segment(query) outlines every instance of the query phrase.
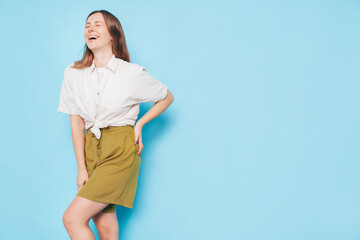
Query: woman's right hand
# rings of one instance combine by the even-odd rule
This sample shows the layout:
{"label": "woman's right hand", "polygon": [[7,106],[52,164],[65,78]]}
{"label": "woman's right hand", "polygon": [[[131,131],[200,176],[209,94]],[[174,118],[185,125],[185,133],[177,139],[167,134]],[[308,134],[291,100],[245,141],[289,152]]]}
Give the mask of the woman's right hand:
{"label": "woman's right hand", "polygon": [[77,179],[76,182],[78,190],[78,192],[87,181],[88,179],[88,174],[86,169],[78,171]]}

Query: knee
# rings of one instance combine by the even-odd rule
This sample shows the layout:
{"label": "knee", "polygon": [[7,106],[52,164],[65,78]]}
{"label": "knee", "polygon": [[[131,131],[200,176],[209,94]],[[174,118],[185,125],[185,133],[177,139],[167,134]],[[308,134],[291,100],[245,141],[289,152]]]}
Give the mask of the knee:
{"label": "knee", "polygon": [[73,229],[76,229],[76,226],[80,225],[84,225],[86,224],[82,222],[76,215],[71,213],[72,212],[66,211],[65,212],[62,217],[63,225],[64,223],[65,228],[69,231]]}
{"label": "knee", "polygon": [[66,211],[63,215],[62,218],[63,223],[66,229],[70,229],[71,225],[73,225],[74,219],[71,215],[71,214]]}
{"label": "knee", "polygon": [[100,238],[102,240],[112,239],[116,239],[117,236],[118,238],[119,230],[117,225],[115,226],[99,225],[99,223],[96,227]]}

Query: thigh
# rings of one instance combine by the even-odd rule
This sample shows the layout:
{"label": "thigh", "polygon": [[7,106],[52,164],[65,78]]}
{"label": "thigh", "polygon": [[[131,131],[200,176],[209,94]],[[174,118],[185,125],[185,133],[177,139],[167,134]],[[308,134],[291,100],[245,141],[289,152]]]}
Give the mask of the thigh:
{"label": "thigh", "polygon": [[94,216],[102,210],[108,205],[108,203],[98,202],[87,199],[79,196],[75,196],[75,197],[67,209],[66,208],[65,214],[69,214],[72,218],[76,218],[78,220],[82,222],[87,222]]}

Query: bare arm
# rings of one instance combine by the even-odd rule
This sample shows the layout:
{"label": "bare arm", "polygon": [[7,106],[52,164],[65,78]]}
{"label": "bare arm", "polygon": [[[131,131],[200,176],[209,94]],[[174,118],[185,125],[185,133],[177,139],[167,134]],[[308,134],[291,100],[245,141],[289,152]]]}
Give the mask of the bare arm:
{"label": "bare arm", "polygon": [[169,105],[171,105],[174,100],[173,94],[168,90],[167,91],[167,95],[164,99],[160,101],[155,103],[149,110],[149,111],[144,114],[142,118],[139,119],[134,127],[135,133],[135,140],[134,144],[139,143],[139,149],[137,154],[140,156],[142,152],[143,147],[142,138],[142,129],[145,124],[158,116],[167,109]]}
{"label": "bare arm", "polygon": [[164,99],[160,101],[155,103],[149,110],[146,114],[144,114],[142,118],[141,118],[137,121],[136,126],[138,126],[142,128],[145,124],[158,116],[167,109],[169,105],[171,105],[174,99],[173,95],[172,94],[169,90],[167,90],[167,94],[165,98]]}
{"label": "bare arm", "polygon": [[71,130],[72,136],[72,140],[77,163],[78,172],[85,170],[86,172],[85,157],[85,124],[83,118],[78,115],[70,115]]}

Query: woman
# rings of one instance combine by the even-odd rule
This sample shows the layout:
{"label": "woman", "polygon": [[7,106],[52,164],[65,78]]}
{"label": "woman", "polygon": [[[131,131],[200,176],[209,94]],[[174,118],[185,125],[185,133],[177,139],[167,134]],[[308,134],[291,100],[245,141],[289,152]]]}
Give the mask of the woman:
{"label": "woman", "polygon": [[[78,168],[77,185],[79,191],[63,215],[63,223],[71,239],[96,239],[88,225],[90,219],[93,219],[101,239],[118,239],[118,224],[116,214],[116,204],[132,208],[137,186],[138,177],[141,160],[140,156],[143,149],[142,136],[142,126],[159,115],[173,102],[173,96],[165,85],[148,74],[143,66],[131,63],[122,27],[118,19],[106,10],[91,12],[87,18],[84,33],[84,37],[86,42],[84,54],[82,59],[67,66],[64,72],[64,78],[61,90],[58,111],[70,115],[72,138]],[[156,102],[148,112],[135,124],[139,111],[140,102]]]}

